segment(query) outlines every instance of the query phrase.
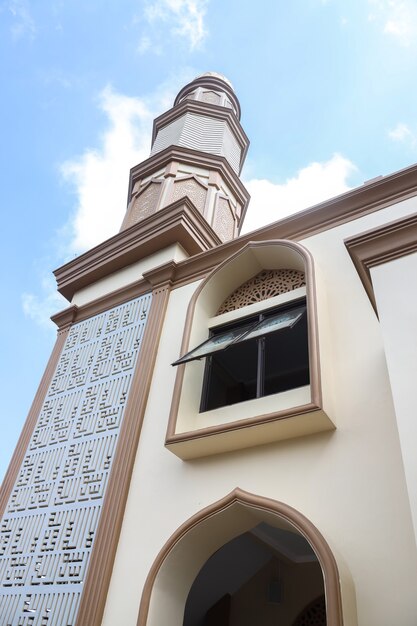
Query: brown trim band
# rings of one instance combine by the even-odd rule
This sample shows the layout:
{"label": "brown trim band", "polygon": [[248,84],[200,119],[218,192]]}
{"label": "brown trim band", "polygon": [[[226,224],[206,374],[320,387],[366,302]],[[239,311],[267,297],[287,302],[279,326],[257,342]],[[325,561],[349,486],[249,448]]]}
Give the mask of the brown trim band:
{"label": "brown trim band", "polygon": [[71,325],[68,322],[59,332],[52,352],[43,375],[23,428],[0,489],[0,519],[3,517],[9,498],[14,487],[29,444],[32,435],[37,423],[38,417],[52,379],[67,336]]}
{"label": "brown trim band", "polygon": [[152,593],[156,578],[167,557],[172,550],[185,536],[189,532],[201,523],[220,513],[232,505],[237,503],[248,507],[275,514],[289,523],[310,543],[320,563],[323,573],[326,602],[327,626],[343,626],[342,600],[340,586],[340,579],[337,564],[329,545],[316,527],[301,513],[288,505],[275,500],[251,494],[236,487],[229,495],[201,510],[179,527],[167,541],[156,558],[150,570],[143,589],[137,622],[137,626],[146,626]]}
{"label": "brown trim band", "polygon": [[224,156],[216,155],[203,151],[185,147],[172,145],[157,153],[133,167],[130,171],[130,175],[128,191],[128,200],[130,200],[131,193],[137,180],[148,176],[166,166],[173,161],[201,167],[216,171],[220,173],[234,194],[243,205],[246,205],[250,196],[244,185],[237,174]]}
{"label": "brown trim band", "polygon": [[51,316],[51,320],[57,325],[60,331],[66,327],[68,318],[71,318],[72,323],[79,322],[122,304],[140,296],[152,290],[149,282],[143,278],[139,280],[119,289],[113,291],[82,306],[73,305]]}
{"label": "brown trim band", "polygon": [[190,92],[199,87],[206,87],[225,92],[236,106],[238,119],[240,119],[241,114],[240,103],[231,85],[219,77],[211,75],[203,75],[197,77],[182,88],[176,97],[174,103],[174,107]]}
{"label": "brown trim band", "polygon": [[[283,239],[298,241],[359,218],[395,203],[417,195],[417,164],[411,167],[322,203],[272,224],[225,243],[178,263],[173,287],[179,282],[183,284],[207,273],[250,241],[259,241],[267,239]],[[128,250],[123,258],[124,266],[134,262],[142,243],[137,237],[140,227],[140,223],[122,232],[58,269],[55,273],[59,288],[63,287],[68,298],[79,288],[79,284],[85,286],[112,273],[121,267],[120,254],[120,247],[125,248],[129,237]],[[90,270],[90,263],[95,270]]]}
{"label": "brown trim band", "polygon": [[313,413],[322,409],[321,407],[313,403],[309,403],[304,405],[278,411],[273,413],[258,415],[255,417],[238,420],[228,423],[201,428],[194,431],[187,431],[176,434],[167,435],[165,445],[169,447],[173,444],[202,439],[209,437],[214,434],[218,434],[236,431],[256,425],[266,424],[272,421],[284,420],[296,416]]}
{"label": "brown trim band", "polygon": [[122,304],[138,297],[162,285],[168,284],[172,287],[172,282],[177,266],[176,261],[170,261],[151,270],[144,272],[142,279],[119,289],[113,291],[82,306],[73,305],[51,316],[51,320],[57,325],[60,331],[66,326],[70,318],[72,323],[79,322]]}
{"label": "brown trim band", "polygon": [[127,228],[111,238],[54,271],[60,293],[70,300],[75,292],[115,272],[171,245],[179,243],[189,255],[194,255],[218,245],[221,241],[214,231],[199,212],[190,199],[185,197],[165,207],[156,213]]}
{"label": "brown trim band", "polygon": [[84,587],[77,618],[76,626],[100,626],[103,614],[126,503],[135,459],[149,393],[155,361],[170,291],[169,280],[163,284],[159,283],[155,288],[152,295],[152,301],[145,331],[119,436],[113,466],[108,483]]}
{"label": "brown trim band", "polygon": [[417,252],[417,213],[408,217],[397,220],[347,239],[344,242],[359,275],[374,310],[378,314],[376,301],[371,277],[370,268],[380,265],[413,253]]}

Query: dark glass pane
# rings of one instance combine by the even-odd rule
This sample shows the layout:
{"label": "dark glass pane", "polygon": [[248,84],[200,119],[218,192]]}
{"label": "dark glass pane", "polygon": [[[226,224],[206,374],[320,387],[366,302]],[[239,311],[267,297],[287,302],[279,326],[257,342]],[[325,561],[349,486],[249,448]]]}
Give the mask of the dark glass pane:
{"label": "dark glass pane", "polygon": [[272,333],[265,336],[265,356],[264,395],[268,395],[292,389],[309,384],[309,369],[307,323],[307,317],[305,314],[293,328],[283,330],[277,333]]}
{"label": "dark glass pane", "polygon": [[206,374],[209,378],[207,382],[207,394],[205,403],[203,402],[202,410],[209,410],[247,400],[256,398],[257,362],[257,342],[253,340],[232,345],[226,350],[213,354]]}

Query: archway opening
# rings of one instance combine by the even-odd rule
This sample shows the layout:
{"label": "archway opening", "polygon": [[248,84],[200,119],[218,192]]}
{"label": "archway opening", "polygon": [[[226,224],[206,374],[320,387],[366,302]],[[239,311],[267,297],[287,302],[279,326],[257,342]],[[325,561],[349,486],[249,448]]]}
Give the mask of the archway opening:
{"label": "archway opening", "polygon": [[228,541],[207,560],[193,582],[185,606],[183,626],[275,626],[310,626],[326,626],[326,618],[324,581],[320,564],[314,551],[306,539],[299,533],[262,522],[249,530]]}
{"label": "archway opening", "polygon": [[[267,570],[270,584],[266,586],[271,598],[285,597],[286,589],[296,592],[301,586],[291,583],[289,556],[284,552],[296,554],[296,545],[306,564],[313,563],[311,569],[320,573],[315,582],[318,595],[306,606],[302,606],[300,595],[297,607],[299,611],[290,624],[294,626],[323,626],[343,626],[341,583],[345,581],[347,615],[351,625],[357,624],[354,591],[347,573],[344,568],[342,578],[331,549],[319,531],[303,514],[284,503],[246,492],[236,487],[229,495],[199,511],[180,526],[170,537],[157,556],[150,570],[143,589],[137,626],[157,626],[168,623],[172,626],[184,626],[186,607],[193,585],[212,557],[219,553],[219,558],[224,560],[223,549],[236,551],[235,539],[239,549],[247,539],[260,541],[261,535],[266,549],[270,550],[269,559],[271,570]],[[321,621],[313,620],[318,610],[316,600],[322,605],[325,598],[325,619]],[[217,600],[213,598],[213,603],[206,601],[203,619]],[[230,621],[221,623],[219,618],[215,626],[230,626]],[[262,622],[257,618],[250,623],[264,626]],[[286,563],[287,578],[282,577]],[[281,587],[276,582],[282,580],[286,584]],[[196,597],[202,599],[198,592]]]}

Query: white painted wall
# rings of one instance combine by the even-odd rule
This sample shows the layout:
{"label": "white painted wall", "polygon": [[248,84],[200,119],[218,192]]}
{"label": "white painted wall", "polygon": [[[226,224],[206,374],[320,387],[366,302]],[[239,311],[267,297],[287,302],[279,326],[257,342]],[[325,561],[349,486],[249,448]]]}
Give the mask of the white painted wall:
{"label": "white painted wall", "polygon": [[188,257],[187,253],[184,250],[179,244],[175,244],[128,266],[80,290],[74,294],[71,303],[80,306],[84,305],[111,292],[133,283],[139,280],[143,277],[143,273],[156,267],[172,260],[179,262]]}
{"label": "white painted wall", "polygon": [[383,338],[387,363],[393,396],[398,430],[400,440],[415,535],[417,540],[417,453],[416,449],[417,437],[417,295],[416,291],[417,281],[417,254],[412,254],[371,269],[371,273]]}
{"label": "white painted wall", "polygon": [[[286,503],[303,513],[322,533],[341,564],[347,567],[355,582],[359,626],[416,626],[417,557],[402,455],[385,356],[381,327],[344,245],[343,239],[417,210],[417,199],[411,199],[300,242],[312,252],[327,288],[329,314],[325,325],[331,326],[332,374],[330,384],[334,401],[332,419],[338,429],[334,431],[187,462],[181,460],[165,449],[164,443],[176,369],[170,365],[179,355],[187,304],[197,285],[190,284],[172,291],[155,366],[154,379],[151,387],[103,621],[104,626],[122,623],[126,626],[135,626],[143,585],[154,559],[171,534],[192,515],[228,494],[236,487]],[[412,292],[413,274],[408,276],[407,292]],[[347,612],[345,626],[354,624]]]}

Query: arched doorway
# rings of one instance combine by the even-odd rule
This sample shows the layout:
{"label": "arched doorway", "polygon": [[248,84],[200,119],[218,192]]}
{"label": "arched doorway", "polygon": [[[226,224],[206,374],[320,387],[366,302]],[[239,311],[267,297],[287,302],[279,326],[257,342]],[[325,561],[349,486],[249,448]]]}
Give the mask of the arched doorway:
{"label": "arched doorway", "polygon": [[[236,489],[229,495],[199,512],[177,529],[159,553],[149,573],[143,590],[137,626],[158,626],[165,623],[175,626],[183,626],[187,602],[194,583],[209,560],[225,546],[236,548],[231,542],[248,540],[247,533],[252,533],[251,540],[257,535],[269,536],[269,542],[281,540],[281,551],[274,549],[282,557],[271,558],[271,570],[267,570],[270,599],[278,600],[283,591],[280,581],[284,582],[280,568],[283,562],[282,553],[291,535],[293,542],[298,542],[298,550],[303,552],[306,559],[308,552],[315,569],[321,569],[326,612],[326,626],[343,626],[343,620],[339,573],[335,559],[327,543],[316,527],[299,512],[285,504]],[[298,613],[293,615],[294,621],[302,614],[303,606],[298,606]],[[212,608],[213,604],[208,607],[203,616]],[[316,598],[310,597],[308,604]],[[223,607],[223,615],[228,611]],[[223,626],[219,620],[216,624]],[[228,603],[227,597],[223,602]]]}
{"label": "arched doorway", "polygon": [[[185,606],[183,626],[271,626],[293,626],[300,623],[304,626],[326,626],[326,613],[324,599],[324,582],[321,567],[316,555],[307,540],[297,532],[262,522],[226,543],[206,561],[192,584]],[[308,617],[314,614],[314,622]]]}

